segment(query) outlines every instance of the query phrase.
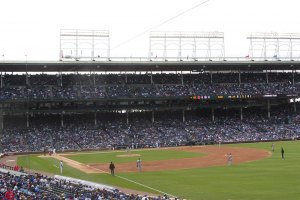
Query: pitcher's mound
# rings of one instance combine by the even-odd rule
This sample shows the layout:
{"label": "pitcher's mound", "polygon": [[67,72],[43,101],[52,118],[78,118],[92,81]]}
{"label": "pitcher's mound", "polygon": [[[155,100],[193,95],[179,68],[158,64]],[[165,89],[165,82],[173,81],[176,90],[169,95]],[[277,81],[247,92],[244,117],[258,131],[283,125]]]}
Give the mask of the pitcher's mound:
{"label": "pitcher's mound", "polygon": [[139,154],[124,154],[120,155],[115,156],[117,157],[137,157],[142,155]]}

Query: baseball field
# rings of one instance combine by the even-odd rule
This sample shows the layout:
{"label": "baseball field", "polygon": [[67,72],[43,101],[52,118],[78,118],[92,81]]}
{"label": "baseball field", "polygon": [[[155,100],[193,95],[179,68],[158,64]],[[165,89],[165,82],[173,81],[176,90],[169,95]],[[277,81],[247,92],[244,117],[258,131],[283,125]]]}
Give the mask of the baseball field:
{"label": "baseball field", "polygon": [[[64,164],[63,176],[67,176],[135,190],[146,192],[153,194],[166,194],[187,199],[200,200],[240,200],[244,199],[255,200],[276,200],[282,199],[295,200],[300,198],[300,141],[295,141],[283,142],[275,142],[275,153],[271,152],[271,143],[257,143],[226,145],[201,146],[135,150],[125,151],[76,152],[59,154],[55,156],[31,155],[19,156],[17,161],[19,165],[31,170],[37,170],[52,174],[59,174],[59,160],[63,160]],[[108,166],[111,161],[116,164],[115,177],[109,174]],[[136,161],[139,157],[142,161],[142,171],[140,174],[136,168]],[[232,165],[228,166],[226,154],[232,153],[233,157],[233,161]],[[285,149],[285,159],[281,159],[280,147]]]}

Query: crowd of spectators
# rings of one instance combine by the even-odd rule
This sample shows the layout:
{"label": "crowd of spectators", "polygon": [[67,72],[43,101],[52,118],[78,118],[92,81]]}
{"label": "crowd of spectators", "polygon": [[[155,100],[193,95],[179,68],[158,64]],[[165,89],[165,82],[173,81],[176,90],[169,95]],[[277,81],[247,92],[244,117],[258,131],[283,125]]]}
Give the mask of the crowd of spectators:
{"label": "crowd of spectators", "polygon": [[22,173],[9,173],[0,172],[0,198],[8,200],[20,199],[21,200],[30,199],[34,200],[47,199],[80,200],[109,200],[113,199],[118,200],[165,200],[170,199],[166,196],[159,196],[155,197],[146,195],[131,194],[127,194],[117,189],[109,188],[102,188],[90,186],[85,184],[79,183],[72,181],[63,180],[46,176],[39,174],[30,175]]}
{"label": "crowd of spectators", "polygon": [[[151,117],[151,113],[133,113],[129,115],[128,122],[125,115],[117,113],[107,113],[99,114],[95,121],[92,115],[84,115],[76,114],[64,116],[64,120],[63,127],[60,121],[60,116],[54,115],[37,115],[29,120],[30,127],[26,127],[26,123],[15,123],[16,117],[13,121],[5,120],[2,144],[5,152],[43,151],[46,146],[54,148],[58,150],[98,149],[129,146],[134,148],[139,147],[174,146],[185,145],[192,142],[200,144],[207,142],[215,143],[220,141],[225,142],[260,141],[268,140],[291,139],[300,137],[300,112],[295,113],[288,109],[273,109],[271,113],[271,117],[267,119],[267,112],[265,110],[247,109],[243,110],[243,120],[240,120],[239,110],[215,110],[214,122],[209,114],[210,110],[202,111],[200,116],[194,111],[186,112],[184,122],[180,112],[157,112],[153,122]],[[27,120],[25,118],[16,120],[19,122]]]}
{"label": "crowd of spectators", "polygon": [[[35,100],[54,99],[74,100],[81,99],[127,97],[184,97],[196,95],[235,95],[300,94],[300,74],[282,73],[211,73],[199,73],[197,74],[103,74],[66,74],[48,75],[44,74],[36,75],[3,75],[1,83],[0,100],[14,100],[31,99]],[[71,118],[72,123],[61,128],[61,122],[51,126],[50,119],[44,120],[48,123],[35,123],[36,119],[31,120],[30,127],[24,129],[17,126],[5,129],[4,143],[13,144],[9,147],[5,146],[7,151],[38,151],[49,142],[58,149],[99,148],[105,148],[109,146],[136,144],[140,146],[154,146],[158,143],[162,145],[180,145],[190,141],[219,140],[230,142],[234,141],[278,139],[296,137],[298,133],[298,123],[273,125],[272,119],[259,118],[254,115],[246,121],[241,121],[237,127],[236,119],[231,117],[226,120],[221,120],[217,117],[213,123],[211,119],[194,117],[183,122],[179,118],[171,120],[165,119],[157,120],[153,123],[146,119],[134,119],[128,124],[124,120],[102,123],[100,119],[97,126],[80,121],[76,122]],[[108,129],[102,127],[109,127]]]}
{"label": "crowd of spectators", "polygon": [[300,76],[297,72],[293,77],[291,73],[262,73],[240,73],[240,79],[238,73],[203,73],[198,74],[119,74],[110,74],[106,75],[94,74],[75,74],[53,75],[3,75],[0,91],[0,100],[38,100],[65,99],[69,100],[107,98],[138,98],[161,97],[180,97],[203,96],[236,95],[298,95],[300,92]]}
{"label": "crowd of spectators", "polygon": [[258,95],[296,95],[300,94],[300,83],[293,84],[281,83],[276,83],[268,84],[264,83],[256,84],[244,83],[246,84],[217,84],[203,85],[199,84],[187,85],[142,85],[121,85],[99,86],[95,87],[91,86],[72,86],[68,87],[46,86],[39,86],[32,88],[26,88],[22,86],[19,87],[5,88],[0,89],[0,100],[53,100],[51,99],[59,100],[63,99],[68,100],[73,100],[107,98],[142,98],[157,97],[155,98],[164,97],[186,97],[188,98],[194,96],[208,96],[215,97],[221,95],[251,95],[249,96]]}
{"label": "crowd of spectators", "polygon": [[92,73],[88,74],[38,74],[25,74],[21,75],[17,74],[6,74],[1,76],[3,86],[46,85],[57,85],[61,86],[74,85],[106,85],[139,84],[191,84],[196,83],[200,84],[221,83],[243,83],[256,83],[279,82],[292,82],[294,77],[295,82],[300,82],[300,73],[282,72],[267,72],[269,73],[261,72],[241,72],[240,74],[235,72],[213,73],[204,73],[157,73],[152,74],[148,73],[144,74],[136,73],[138,74],[96,74]]}

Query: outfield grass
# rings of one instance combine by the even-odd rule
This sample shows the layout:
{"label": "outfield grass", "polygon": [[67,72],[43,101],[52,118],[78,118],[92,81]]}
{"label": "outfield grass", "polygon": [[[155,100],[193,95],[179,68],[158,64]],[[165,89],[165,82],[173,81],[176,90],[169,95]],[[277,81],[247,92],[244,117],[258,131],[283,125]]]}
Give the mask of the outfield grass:
{"label": "outfield grass", "polygon": [[[195,200],[230,200],[279,200],[283,199],[290,200],[296,200],[300,199],[300,142],[296,141],[290,142],[275,142],[275,153],[270,157],[263,160],[235,165],[230,166],[203,168],[199,169],[177,170],[154,172],[132,173],[123,173],[118,175],[173,195]],[[86,174],[68,166],[64,168],[64,175],[73,177],[83,179],[140,190],[154,193],[154,191],[124,180],[118,177],[113,177],[107,174]],[[60,170],[52,165],[58,165],[58,161],[51,158],[44,159],[33,156],[22,156],[18,161],[18,165],[28,166],[29,160],[31,167],[57,174]],[[271,150],[271,143],[252,143],[250,144],[245,144],[227,145],[229,146],[258,148]],[[281,146],[284,146],[286,159],[281,160],[280,149]]]}

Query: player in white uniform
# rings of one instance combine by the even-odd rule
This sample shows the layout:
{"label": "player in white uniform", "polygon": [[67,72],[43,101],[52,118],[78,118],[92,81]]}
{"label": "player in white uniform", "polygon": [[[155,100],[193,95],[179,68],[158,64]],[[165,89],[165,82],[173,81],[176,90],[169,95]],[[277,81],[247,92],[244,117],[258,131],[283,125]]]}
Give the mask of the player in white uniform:
{"label": "player in white uniform", "polygon": [[231,153],[230,153],[228,154],[227,155],[227,163],[229,167],[232,163],[233,159],[233,157]]}
{"label": "player in white uniform", "polygon": [[137,160],[137,167],[139,172],[141,172],[142,168],[142,162],[140,158]]}
{"label": "player in white uniform", "polygon": [[60,174],[64,173],[63,172],[63,163],[64,162],[60,161]]}

